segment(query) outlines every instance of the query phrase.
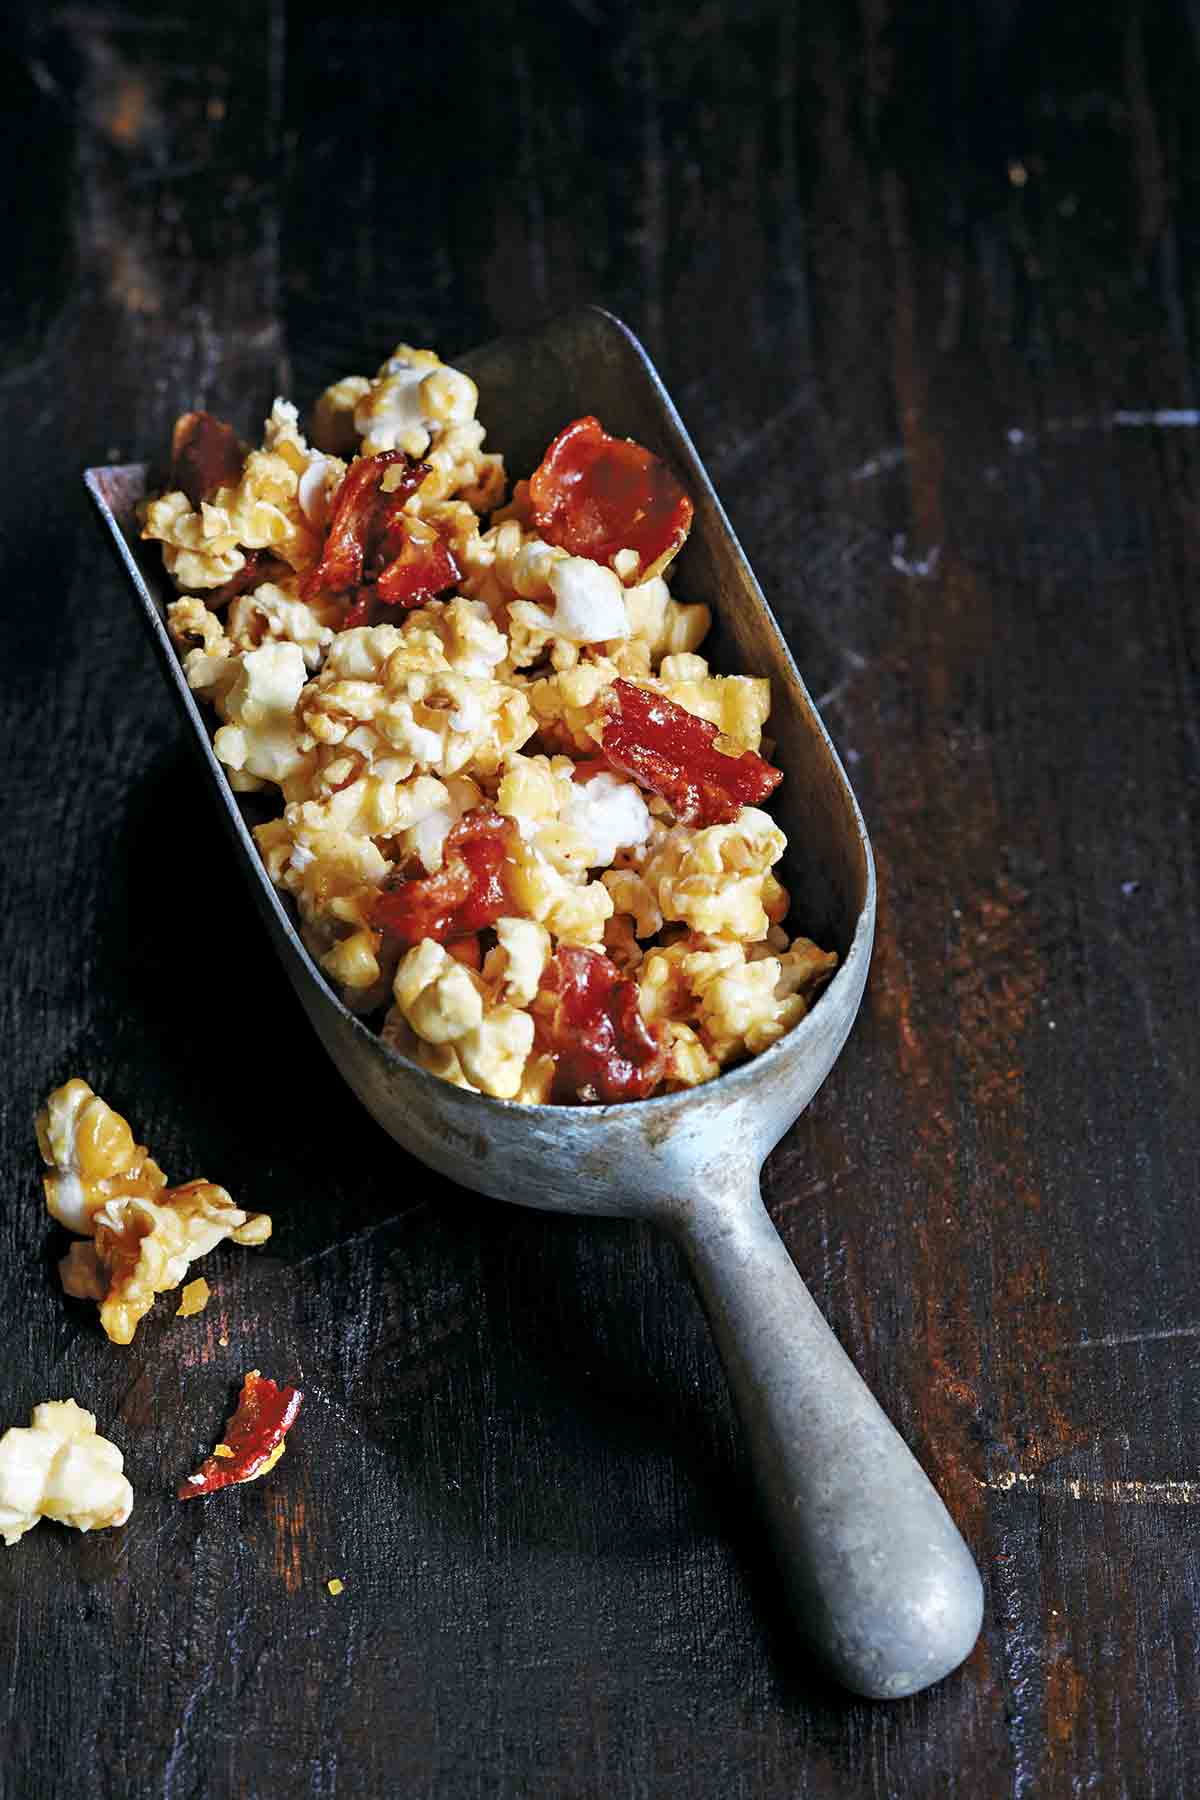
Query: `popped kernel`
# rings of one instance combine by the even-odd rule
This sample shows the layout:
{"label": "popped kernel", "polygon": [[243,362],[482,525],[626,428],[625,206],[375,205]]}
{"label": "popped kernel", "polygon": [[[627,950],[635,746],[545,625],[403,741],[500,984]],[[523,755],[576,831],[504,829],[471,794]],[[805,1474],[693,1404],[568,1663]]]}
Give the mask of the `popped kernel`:
{"label": "popped kernel", "polygon": [[52,1172],[43,1179],[50,1214],[79,1236],[58,1265],[63,1290],[73,1297],[96,1300],[103,1328],[112,1342],[128,1344],[157,1294],[180,1286],[189,1264],[227,1238],[244,1245],[260,1245],[271,1236],[271,1219],[236,1207],[226,1190],[202,1180],[169,1189],[165,1175],[143,1147],[135,1144],[128,1123],[77,1077],[52,1093],[36,1119],[39,1147]]}
{"label": "popped kernel", "polygon": [[133,1490],[123,1471],[123,1456],[118,1447],[97,1433],[95,1415],[70,1400],[44,1402],[34,1407],[29,1427],[10,1427],[0,1438],[0,1534],[10,1547],[45,1517],[85,1532],[126,1523],[133,1506]]}

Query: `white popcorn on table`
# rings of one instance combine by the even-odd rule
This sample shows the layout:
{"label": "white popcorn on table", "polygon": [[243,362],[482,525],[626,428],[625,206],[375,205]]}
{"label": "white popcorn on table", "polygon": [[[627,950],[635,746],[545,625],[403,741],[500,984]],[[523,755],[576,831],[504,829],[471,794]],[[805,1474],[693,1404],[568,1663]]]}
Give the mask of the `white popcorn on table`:
{"label": "white popcorn on table", "polygon": [[46,1517],[84,1532],[126,1523],[133,1506],[133,1489],[123,1473],[123,1455],[115,1445],[97,1433],[95,1416],[71,1399],[43,1402],[34,1407],[29,1427],[10,1427],[0,1438],[0,1533],[9,1547]]}

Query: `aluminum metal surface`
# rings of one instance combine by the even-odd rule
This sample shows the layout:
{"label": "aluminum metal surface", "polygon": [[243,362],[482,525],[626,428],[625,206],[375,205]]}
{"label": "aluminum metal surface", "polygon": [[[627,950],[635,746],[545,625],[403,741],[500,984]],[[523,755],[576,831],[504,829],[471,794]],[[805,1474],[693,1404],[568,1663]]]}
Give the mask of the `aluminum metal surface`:
{"label": "aluminum metal surface", "polygon": [[564,421],[587,412],[664,454],[680,473],[696,507],[692,536],[680,559],[678,592],[711,605],[718,626],[710,646],[718,667],[771,677],[775,758],[786,774],[774,809],[803,858],[784,859],[796,915],[812,938],[839,951],[840,969],[807,1018],[763,1055],[698,1089],[636,1103],[593,1108],[528,1107],[463,1092],[436,1079],[388,1047],[343,1006],[303,947],[281,898],[271,886],[163,625],[166,578],[138,543],[135,508],[147,485],[143,464],[91,469],[85,479],[135,590],[167,679],[184,712],[275,948],[323,1044],[361,1101],[398,1143],[445,1176],[496,1198],[545,1209],[651,1219],[671,1233],[685,1252],[723,1357],[768,1522],[802,1633],[834,1674],[854,1692],[883,1698],[912,1694],[956,1668],[976,1642],[983,1607],[978,1571],[938,1496],[825,1324],[761,1205],[758,1176],[764,1158],[816,1092],[847,1038],[864,990],[874,929],[875,877],[865,826],[839,760],[678,415],[636,339],[611,315],[589,308],[456,360],[480,385],[480,413],[513,474],[528,472]]}

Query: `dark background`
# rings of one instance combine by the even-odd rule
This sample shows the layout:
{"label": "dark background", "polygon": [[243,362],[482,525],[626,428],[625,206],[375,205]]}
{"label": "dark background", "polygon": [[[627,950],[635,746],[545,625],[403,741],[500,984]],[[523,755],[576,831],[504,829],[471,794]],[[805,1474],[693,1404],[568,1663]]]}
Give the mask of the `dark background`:
{"label": "dark background", "polygon": [[[17,7],[4,41],[2,155],[9,204],[0,341],[4,780],[2,1426],[45,1398],[73,1393],[124,1448],[138,1503],[125,1531],[85,1538],[46,1524],[0,1558],[1,1791],[7,1796],[836,1796],[1182,1796],[1200,1789],[1198,1630],[1198,763],[1197,6],[1180,4],[571,4],[327,9],[165,5]],[[85,464],[158,454],[177,411],[201,403],[252,431],[278,389],[306,405],[331,377],[372,370],[400,337],[453,352],[587,299],[612,307],[644,338],[698,443],[845,760],[870,824],[882,882],[878,950],[860,1022],[827,1085],[767,1166],[767,1201],[832,1324],[937,1481],[985,1572],[986,1628],[967,1668],[927,1695],[890,1705],[853,1702],[826,1684],[800,1651],[763,1551],[719,1368],[673,1250],[637,1228],[533,1215],[451,1190],[394,1149],[340,1085],[273,963],[78,479]],[[124,1351],[58,1291],[31,1121],[47,1090],[76,1072],[123,1109],[175,1180],[204,1173],[277,1221],[267,1250],[213,1254],[209,1312],[182,1322],[166,1300]],[[254,1365],[308,1394],[286,1462],[262,1484],[187,1508],[170,1497]]]}

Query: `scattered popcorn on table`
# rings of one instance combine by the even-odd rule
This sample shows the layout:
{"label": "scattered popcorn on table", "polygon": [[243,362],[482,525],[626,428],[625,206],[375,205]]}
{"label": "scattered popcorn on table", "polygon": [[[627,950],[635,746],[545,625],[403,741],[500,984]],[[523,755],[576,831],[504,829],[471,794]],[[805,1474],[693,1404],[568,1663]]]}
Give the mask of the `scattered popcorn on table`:
{"label": "scattered popcorn on table", "polygon": [[[129,1124],[77,1077],[52,1093],[37,1118],[38,1145],[52,1172],[43,1178],[48,1208],[53,1217],[80,1236],[59,1264],[61,1284],[69,1296],[96,1300],[105,1334],[115,1343],[128,1344],[157,1294],[179,1287],[190,1264],[227,1238],[244,1246],[259,1246],[269,1239],[273,1223],[266,1214],[250,1214],[237,1207],[225,1189],[200,1179],[172,1189],[143,1146],[135,1146]],[[200,1312],[209,1297],[206,1282],[190,1283],[180,1313]]]}
{"label": "scattered popcorn on table", "polygon": [[[783,929],[790,899],[774,873],[787,841],[762,806],[782,777],[763,755],[771,692],[766,679],[714,673],[700,650],[712,617],[671,592],[672,564],[691,527],[692,501],[660,458],[587,417],[568,423],[505,505],[504,459],[485,448],[475,383],[428,351],[401,344],[373,376],[345,376],[317,400],[309,444],[293,405],[276,399],[259,448],[244,449],[229,426],[196,412],[177,423],[169,489],[142,506],[143,536],[157,540],[180,594],[167,616],[190,685],[217,713],[214,748],[236,791],[275,790],[281,810],[254,833],[272,882],[292,898],[307,947],[350,1008],[375,1020],[389,1044],[443,1079],[472,1091],[529,1104],[627,1099],[699,1084],[766,1048],[806,1014],[837,960]],[[53,1205],[81,1220],[106,1204],[83,1165],[69,1166]],[[145,1184],[158,1174],[129,1141],[122,1149]]]}
{"label": "scattered popcorn on table", "polygon": [[0,1534],[10,1547],[45,1516],[85,1532],[126,1523],[133,1506],[133,1490],[123,1471],[123,1455],[115,1445],[97,1434],[95,1416],[71,1399],[41,1403],[34,1408],[29,1428],[11,1427],[0,1438]]}

